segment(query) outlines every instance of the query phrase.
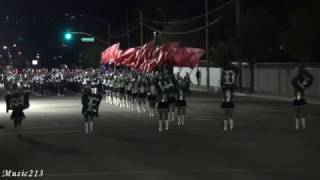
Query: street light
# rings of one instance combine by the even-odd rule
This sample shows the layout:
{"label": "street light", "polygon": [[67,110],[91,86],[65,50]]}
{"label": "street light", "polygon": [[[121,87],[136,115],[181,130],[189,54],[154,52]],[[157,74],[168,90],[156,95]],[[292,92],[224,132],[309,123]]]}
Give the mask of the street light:
{"label": "street light", "polygon": [[70,41],[72,38],[72,33],[68,32],[67,31],[64,35],[65,40]]}
{"label": "street light", "polygon": [[32,60],[32,65],[36,66],[37,64],[38,66],[38,60]]}
{"label": "street light", "polygon": [[7,50],[8,47],[7,46],[3,46],[3,49],[6,50]]}

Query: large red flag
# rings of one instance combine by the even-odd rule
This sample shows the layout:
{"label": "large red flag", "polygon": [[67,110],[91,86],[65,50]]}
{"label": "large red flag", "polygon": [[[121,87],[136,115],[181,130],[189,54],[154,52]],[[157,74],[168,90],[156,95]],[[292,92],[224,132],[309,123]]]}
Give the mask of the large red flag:
{"label": "large red flag", "polygon": [[102,53],[101,58],[101,62],[99,63],[103,64],[107,64],[111,62],[114,62],[115,59],[121,56],[122,52],[123,51],[119,49],[120,47],[120,43],[116,43],[109,47],[103,52]]}
{"label": "large red flag", "polygon": [[205,51],[203,49],[195,48],[185,48],[186,51],[190,54],[191,54],[191,55],[190,59],[189,64],[188,64],[185,66],[193,67],[197,66],[199,63],[200,59],[204,54]]}
{"label": "large red flag", "polygon": [[174,60],[173,64],[176,66],[185,66],[192,67],[196,66],[199,62],[200,58],[203,56],[204,52],[204,50],[203,49],[193,48],[177,48],[176,52],[174,54]]}
{"label": "large red flag", "polygon": [[137,50],[136,48],[130,48],[128,49],[114,60],[116,63],[121,64],[122,64],[122,62],[129,58],[133,55],[134,55]]}

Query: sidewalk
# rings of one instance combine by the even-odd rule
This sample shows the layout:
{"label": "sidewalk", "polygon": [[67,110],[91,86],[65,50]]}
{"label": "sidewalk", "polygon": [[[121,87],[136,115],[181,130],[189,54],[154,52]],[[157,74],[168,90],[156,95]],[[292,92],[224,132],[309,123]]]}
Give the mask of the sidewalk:
{"label": "sidewalk", "polygon": [[[289,102],[293,101],[293,100],[292,96],[288,96],[276,94],[268,93],[258,93],[240,92],[236,92],[235,95],[238,96],[242,96],[256,98],[274,100],[276,100]],[[209,87],[209,89],[205,86],[193,86],[189,89],[191,89],[191,91],[205,92],[212,93],[220,93],[220,88]],[[320,97],[312,96],[306,96],[306,99],[309,104],[313,104],[320,105]]]}

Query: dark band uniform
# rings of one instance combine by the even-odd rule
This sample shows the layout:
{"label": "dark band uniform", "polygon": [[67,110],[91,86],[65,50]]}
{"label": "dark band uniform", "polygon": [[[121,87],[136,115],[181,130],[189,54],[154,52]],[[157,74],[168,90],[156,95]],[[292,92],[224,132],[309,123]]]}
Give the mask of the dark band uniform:
{"label": "dark band uniform", "polygon": [[[230,90],[227,91],[224,91],[224,96],[223,100],[221,104],[221,108],[226,109],[231,108],[235,108],[234,102],[232,101],[233,97],[233,92]],[[227,92],[229,91],[230,93],[228,96]]]}
{"label": "dark band uniform", "polygon": [[292,81],[292,86],[293,86],[295,91],[293,105],[296,106],[301,106],[307,104],[306,100],[304,98],[304,93],[305,89],[309,88],[312,85],[313,81],[313,76],[305,70],[300,70],[300,71],[297,77],[295,77]]}
{"label": "dark band uniform", "polygon": [[234,91],[237,87],[237,79],[239,72],[238,68],[235,66],[231,64],[228,64],[223,67],[221,78],[221,86],[223,94],[223,100],[221,104],[221,108],[226,109],[236,108],[235,107],[233,100],[233,93]]}
{"label": "dark band uniform", "polygon": [[150,108],[155,108],[156,106],[157,95],[156,94],[156,87],[154,83],[154,82],[150,84],[148,92],[148,99],[150,106]]}
{"label": "dark band uniform", "polygon": [[86,93],[83,94],[82,99],[82,103],[83,107],[82,110],[82,114],[86,117],[90,116],[91,117],[98,117],[99,115],[98,110],[99,112],[99,106],[102,99],[102,95],[100,94],[94,94],[86,92]]}
{"label": "dark band uniform", "polygon": [[26,93],[15,92],[11,94],[7,94],[5,97],[6,103],[6,108],[8,113],[8,110],[12,110],[11,119],[14,120],[20,120],[25,119],[25,116],[23,110],[28,108],[29,106],[29,95],[30,94]]}

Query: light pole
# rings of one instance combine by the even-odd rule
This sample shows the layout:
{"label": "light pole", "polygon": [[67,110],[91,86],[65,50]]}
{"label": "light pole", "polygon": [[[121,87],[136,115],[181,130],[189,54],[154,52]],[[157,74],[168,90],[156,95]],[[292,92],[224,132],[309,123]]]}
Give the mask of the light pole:
{"label": "light pole", "polygon": [[110,22],[100,17],[94,15],[88,14],[80,14],[81,17],[91,17],[106,24],[107,26],[107,39],[106,37],[109,47],[110,45],[110,39],[111,35],[110,28]]}
{"label": "light pole", "polygon": [[206,25],[206,58],[207,62],[206,66],[207,72],[207,88],[209,88],[210,84],[210,76],[209,61],[209,39],[208,35],[209,37],[208,24],[208,0],[205,0],[205,9]]}
{"label": "light pole", "polygon": [[141,8],[140,10],[140,17],[139,15],[140,19],[139,17],[140,21],[140,45],[142,46],[144,42],[143,35],[143,14]]}

